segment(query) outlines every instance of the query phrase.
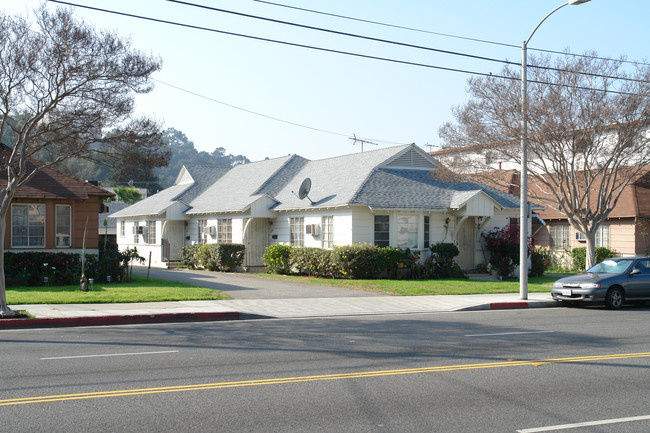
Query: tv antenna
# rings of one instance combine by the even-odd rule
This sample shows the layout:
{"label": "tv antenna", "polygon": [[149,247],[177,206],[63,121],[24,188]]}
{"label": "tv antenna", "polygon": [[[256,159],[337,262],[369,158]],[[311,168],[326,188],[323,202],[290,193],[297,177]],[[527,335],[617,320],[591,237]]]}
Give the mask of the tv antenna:
{"label": "tv antenna", "polygon": [[361,145],[361,152],[365,151],[364,150],[364,144],[368,144],[377,145],[379,144],[366,140],[362,139],[357,137],[356,134],[352,134],[354,135],[348,139],[353,140],[353,145],[355,145],[358,143],[362,144]]}
{"label": "tv antenna", "polygon": [[308,197],[311,187],[311,179],[309,178],[305,178],[301,184],[297,195],[294,191],[291,192],[295,195],[301,200],[305,198],[307,198],[310,202],[311,204],[315,203]]}

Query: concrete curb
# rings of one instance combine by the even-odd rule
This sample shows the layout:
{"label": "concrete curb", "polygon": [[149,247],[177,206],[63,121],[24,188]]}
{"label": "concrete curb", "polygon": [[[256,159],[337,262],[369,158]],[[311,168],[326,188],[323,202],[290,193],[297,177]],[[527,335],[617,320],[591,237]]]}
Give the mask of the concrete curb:
{"label": "concrete curb", "polygon": [[549,308],[558,306],[557,301],[512,301],[510,302],[495,302],[487,304],[473,306],[462,309],[458,311],[468,311],[491,310],[521,309],[538,308]]}
{"label": "concrete curb", "polygon": [[[69,310],[58,312],[54,315],[31,318],[0,319],[0,329],[72,327],[79,326],[100,326],[157,323],[243,320],[285,318],[330,317],[369,315],[380,314],[415,314],[466,311],[499,310],[557,307],[557,301],[537,299],[529,300],[493,299],[475,299],[469,306],[464,299],[465,306],[454,303],[432,306],[431,302],[414,305],[402,305],[403,308],[387,309],[385,304],[380,303],[375,305],[338,303],[334,302],[321,310],[305,310],[305,302],[284,304],[280,299],[281,308],[275,303],[260,306],[258,301],[253,305],[239,304],[226,307],[225,311],[187,311],[189,305],[185,305],[183,310],[175,312],[173,308],[147,312],[141,311],[126,311],[118,312],[110,308],[104,314],[93,306],[90,311],[78,311],[78,315],[71,314]],[[196,308],[205,308],[204,304]],[[153,308],[150,304],[146,308]],[[28,306],[18,306],[23,308]]]}
{"label": "concrete curb", "polygon": [[216,321],[239,320],[241,315],[237,312],[187,312],[183,313],[174,313],[127,315],[91,316],[52,318],[27,318],[5,319],[0,320],[0,329],[37,328],[62,327],[91,326],[100,326],[155,323],[190,322],[207,321]]}

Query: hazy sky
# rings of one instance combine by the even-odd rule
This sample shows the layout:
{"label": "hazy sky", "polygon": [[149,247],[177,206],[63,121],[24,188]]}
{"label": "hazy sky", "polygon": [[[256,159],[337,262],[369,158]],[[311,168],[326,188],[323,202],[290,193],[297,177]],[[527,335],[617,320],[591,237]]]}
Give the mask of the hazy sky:
{"label": "hazy sky", "polygon": [[[438,127],[452,118],[451,107],[467,102],[466,84],[469,74],[343,55],[159,23],[75,7],[75,15],[99,27],[111,29],[131,39],[135,48],[163,58],[163,69],[154,75],[156,90],[137,98],[138,110],[184,132],[200,151],[224,147],[227,153],[242,154],[253,160],[295,153],[314,160],[362,151],[350,138],[353,134],[384,146],[413,142],[426,150],[439,145]],[[541,19],[563,1],[559,0],[269,0],[275,3],[422,30],[426,32],[394,28],[291,9],[253,0],[191,0],[187,2],[295,23],[471,55],[521,62],[521,45]],[[246,35],[433,66],[485,73],[498,73],[503,65],[499,63],[341,36],[202,9],[162,0],[69,0],[74,3]],[[646,0],[593,0],[580,6],[566,6],[548,18],[533,37],[528,47],[579,53],[594,49],[602,57],[627,56],[629,60],[648,61],[650,34],[650,2]],[[40,3],[35,0],[0,0],[0,7],[7,13],[27,13]],[[470,38],[516,46],[512,47],[461,39]],[[377,147],[366,143],[364,151]]]}

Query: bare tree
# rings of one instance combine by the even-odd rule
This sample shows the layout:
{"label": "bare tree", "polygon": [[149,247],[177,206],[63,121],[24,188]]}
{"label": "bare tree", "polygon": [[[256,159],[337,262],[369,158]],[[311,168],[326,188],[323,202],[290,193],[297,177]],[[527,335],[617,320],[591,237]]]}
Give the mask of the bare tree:
{"label": "bare tree", "polygon": [[[582,56],[567,55],[553,61],[548,57],[532,58],[529,75],[528,167],[531,186],[529,193],[532,200],[563,213],[574,229],[584,234],[587,242],[587,267],[594,263],[595,237],[598,228],[606,220],[618,201],[624,188],[640,174],[650,162],[650,68],[644,64],[598,58],[594,52]],[[513,177],[496,176],[489,157],[519,164],[521,156],[519,147],[521,102],[519,71],[506,67],[499,77],[474,77],[468,80],[470,99],[466,105],[452,109],[456,122],[444,124],[439,130],[446,149],[463,149],[464,155],[475,155],[470,158],[449,159],[453,171],[483,175],[492,182]]]}
{"label": "bare tree", "polygon": [[[159,60],[134,50],[129,42],[110,32],[97,31],[85,23],[74,18],[69,10],[61,9],[52,12],[42,5],[36,12],[35,24],[22,16],[9,16],[0,12],[0,136],[3,140],[0,163],[5,175],[6,186],[0,190],[0,240],[5,239],[6,227],[5,219],[16,190],[30,180],[38,170],[73,157],[87,158],[117,164],[137,149],[139,154],[157,157],[164,156],[166,151],[161,141],[160,127],[157,123],[145,118],[133,119],[134,94],[148,92],[153,88],[148,77],[162,66]],[[0,315],[12,315],[6,303],[4,264],[0,259]],[[4,242],[0,242],[0,258],[4,257]],[[44,162],[34,164],[35,157]]]}

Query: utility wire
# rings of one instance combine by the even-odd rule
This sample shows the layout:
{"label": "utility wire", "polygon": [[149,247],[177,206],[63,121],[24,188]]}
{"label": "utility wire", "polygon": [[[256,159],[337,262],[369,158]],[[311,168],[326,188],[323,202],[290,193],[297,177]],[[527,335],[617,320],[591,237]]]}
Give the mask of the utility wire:
{"label": "utility wire", "polygon": [[[373,24],[388,27],[423,33],[452,38],[513,48],[521,49],[520,45],[511,44],[487,40],[431,31],[427,30],[375,21],[320,11],[283,4],[264,0],[251,0],[256,2],[285,8],[339,18],[349,20]],[[551,54],[568,55],[578,57],[610,61],[621,61],[614,59],[596,56],[536,48],[529,47],[528,50],[543,52]],[[621,62],[642,66],[650,66],[648,63],[633,61],[623,60]]]}
{"label": "utility wire", "polygon": [[403,26],[375,21],[326,12],[294,6],[261,0],[251,0],[256,2],[281,7],[296,10],[333,17],[360,22],[411,31],[428,34],[453,38],[496,45],[513,48],[521,48],[520,46],[516,45],[472,38],[420,29],[411,27]]}
{"label": "utility wire", "polygon": [[232,36],[236,36],[259,41],[275,43],[283,45],[309,49],[326,52],[389,62],[394,63],[440,70],[467,74],[510,79],[510,77],[492,74],[439,66],[369,55],[302,44],[250,35],[232,32],[166,20],[95,7],[68,2],[60,0],[48,0],[49,2],[112,14],[166,24]]}
{"label": "utility wire", "polygon": [[334,30],[291,22],[253,15],[235,11],[212,7],[180,0],[165,0],[169,2],[209,10],[214,12],[218,12],[230,14],[238,16],[302,28],[312,30],[350,37],[400,46],[453,55],[471,58],[475,59],[512,65],[518,65],[519,63],[481,56],[429,47],[383,39]]}
{"label": "utility wire", "polygon": [[[446,54],[499,63],[514,66],[520,66],[520,62],[515,62],[453,51],[445,50],[429,47],[384,39],[324,28],[311,26],[282,20],[275,19],[203,5],[180,0],[165,0],[169,2],[197,8],[259,20],[301,28],[372,41],[410,48],[436,52]],[[574,71],[548,66],[527,65],[528,67],[533,68],[550,71],[575,73],[581,75],[617,80],[630,81],[649,83],[648,81],[638,79],[600,74],[588,72]]]}
{"label": "utility wire", "polygon": [[[306,125],[286,120],[276,117],[257,112],[218,100],[190,90],[178,86],[156,79],[151,79],[158,83],[206,100],[254,115],[268,119],[295,126],[324,133],[340,136],[348,138],[350,134],[346,134],[327,130]],[[391,144],[396,144],[401,145],[410,143],[405,143],[382,140],[372,139],[369,138],[368,140]]]}
{"label": "utility wire", "polygon": [[[487,77],[492,78],[499,78],[509,80],[520,80],[517,78],[489,73],[472,71],[461,69],[440,66],[369,55],[302,44],[249,35],[182,23],[139,15],[132,14],[68,2],[60,0],[47,0],[53,3],[76,7],[133,18],[182,27],[205,31],[232,36],[236,36],[259,41],[275,43],[283,45],[309,49],[319,51],[345,55],[361,58],[384,61],[392,63],[413,66],[417,66],[432,69]],[[611,90],[597,89],[578,86],[572,86],[556,83],[528,80],[529,83],[533,83],[564,87],[571,87],[582,90],[596,91],[615,94],[634,95],[633,93]]]}

